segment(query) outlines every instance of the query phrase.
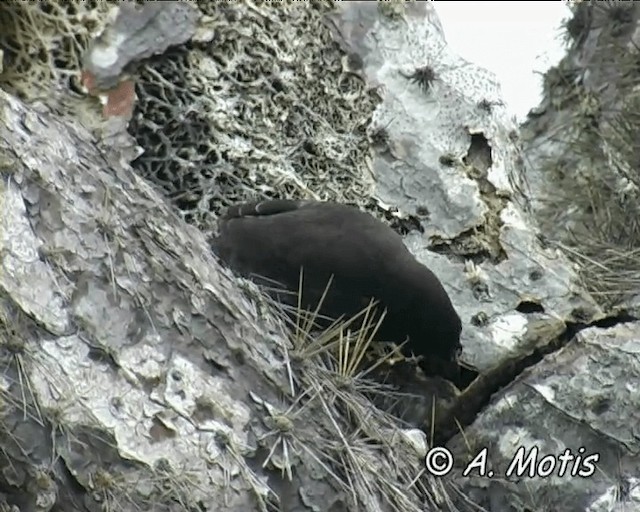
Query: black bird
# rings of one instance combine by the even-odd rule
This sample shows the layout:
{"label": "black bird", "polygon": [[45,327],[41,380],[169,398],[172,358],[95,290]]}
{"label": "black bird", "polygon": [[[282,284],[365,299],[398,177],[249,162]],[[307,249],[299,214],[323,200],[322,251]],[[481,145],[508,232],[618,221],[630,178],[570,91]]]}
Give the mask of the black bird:
{"label": "black bird", "polygon": [[[403,243],[401,236],[379,220],[355,207],[331,202],[279,200],[257,202],[234,205],[219,219],[219,235],[212,240],[212,248],[224,264],[239,274],[262,284],[277,282],[289,291],[298,292],[302,266],[302,307],[314,311],[332,279],[319,313],[330,318],[352,317],[368,305],[371,299],[377,301],[380,310],[386,309],[386,315],[376,335],[377,340],[401,343],[408,339],[404,352],[423,356],[427,362],[455,363],[460,349],[461,321],[440,281],[428,268],[418,262]],[[297,294],[288,299],[280,294],[278,300],[297,306]]]}

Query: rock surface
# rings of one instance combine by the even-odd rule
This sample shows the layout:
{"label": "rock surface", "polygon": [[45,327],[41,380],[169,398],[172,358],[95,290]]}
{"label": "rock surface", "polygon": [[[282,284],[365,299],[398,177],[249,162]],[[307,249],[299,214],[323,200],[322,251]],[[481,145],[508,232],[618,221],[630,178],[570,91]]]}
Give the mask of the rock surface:
{"label": "rock surface", "polygon": [[[23,510],[48,510],[55,504],[69,511],[110,506],[164,509],[253,510],[473,510],[470,499],[490,510],[620,510],[637,505],[638,324],[620,324],[608,304],[594,300],[571,259],[537,231],[542,175],[535,174],[518,144],[517,128],[501,104],[494,77],[449,52],[432,3],[386,3],[288,4],[280,8],[244,3],[204,7],[191,46],[178,45],[148,62],[123,64],[136,82],[137,100],[129,94],[127,116],[101,120],[98,102],[76,94],[66,79],[81,69],[80,53],[110,20],[103,8],[44,3],[0,6],[6,62],[0,79],[0,152],[2,179],[0,190],[0,338],[5,371],[0,386],[4,412],[1,425],[3,472],[3,505],[16,504]],[[505,364],[495,381],[476,381],[472,411],[487,406],[465,431],[448,442],[458,461],[454,474],[437,479],[420,472],[421,440],[402,436],[399,423],[371,407],[357,378],[344,390],[344,376],[308,356],[285,332],[255,289],[223,270],[208,252],[204,234],[211,230],[217,209],[246,195],[327,198],[356,202],[403,231],[408,247],[441,278],[463,320],[463,361],[490,377]],[[585,449],[585,455],[600,453],[593,477],[503,478],[503,469],[518,448],[536,446],[545,455]],[[459,465],[485,448],[496,478],[458,476]],[[44,45],[45,62],[24,59],[17,42],[29,36],[42,45],[53,33],[74,43]],[[288,46],[273,41],[298,33]],[[64,18],[52,32],[48,22]],[[536,197],[527,197],[527,180]]]}

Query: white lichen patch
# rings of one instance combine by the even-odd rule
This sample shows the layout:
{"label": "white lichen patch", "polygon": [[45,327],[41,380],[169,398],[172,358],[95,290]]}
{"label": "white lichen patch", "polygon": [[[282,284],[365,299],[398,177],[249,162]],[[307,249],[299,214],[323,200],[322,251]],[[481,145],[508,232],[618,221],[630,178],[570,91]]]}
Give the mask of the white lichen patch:
{"label": "white lichen patch", "polygon": [[31,315],[45,326],[53,333],[65,333],[69,328],[68,311],[65,309],[61,289],[45,261],[41,259],[39,250],[43,244],[35,235],[28,219],[24,200],[18,188],[9,180],[0,183],[0,264],[0,286],[19,304],[23,311]]}
{"label": "white lichen patch", "polygon": [[515,349],[526,332],[528,321],[526,315],[517,312],[513,312],[502,316],[493,321],[489,327],[492,335],[492,339],[496,345],[500,346],[507,349]]}

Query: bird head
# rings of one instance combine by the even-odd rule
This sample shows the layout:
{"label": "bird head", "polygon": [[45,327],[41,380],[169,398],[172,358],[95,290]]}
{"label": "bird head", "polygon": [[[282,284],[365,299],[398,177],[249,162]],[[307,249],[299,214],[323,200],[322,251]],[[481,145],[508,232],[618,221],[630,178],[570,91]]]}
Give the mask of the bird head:
{"label": "bird head", "polygon": [[425,357],[434,356],[444,361],[455,362],[460,354],[462,347],[460,341],[462,329],[462,322],[446,291],[436,276],[430,271],[424,267],[420,271],[420,279],[416,279],[414,283],[415,293],[412,298],[410,309],[411,326],[409,336],[412,341],[412,345],[420,350]]}

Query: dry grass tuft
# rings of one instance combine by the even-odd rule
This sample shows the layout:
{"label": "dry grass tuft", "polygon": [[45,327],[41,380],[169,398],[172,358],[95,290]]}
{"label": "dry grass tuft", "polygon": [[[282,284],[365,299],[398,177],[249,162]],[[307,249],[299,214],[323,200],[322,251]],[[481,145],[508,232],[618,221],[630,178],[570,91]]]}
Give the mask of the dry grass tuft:
{"label": "dry grass tuft", "polygon": [[[636,92],[625,100],[618,111],[605,115],[584,110],[577,112],[582,122],[581,132],[570,144],[571,151],[579,158],[571,176],[574,186],[566,192],[572,195],[563,205],[556,218],[566,215],[568,205],[573,218],[564,236],[556,244],[578,265],[584,286],[605,306],[611,308],[621,304],[640,290],[640,216],[639,198],[640,182],[638,171],[640,160],[640,146],[636,139],[637,128],[640,117],[637,113],[640,106],[640,95]],[[597,123],[592,122],[597,115]]]}
{"label": "dry grass tuft", "polygon": [[[640,147],[637,135],[640,120],[640,89],[637,85],[640,72],[640,50],[630,37],[638,11],[631,4],[619,2],[593,3],[582,2],[573,8],[574,16],[564,23],[566,39],[572,42],[568,56],[545,76],[544,85],[548,108],[534,141],[528,148],[530,154],[543,153],[537,157],[545,182],[543,197],[537,198],[541,226],[549,241],[564,252],[577,266],[583,284],[605,310],[619,310],[640,291]],[[576,68],[576,53],[581,64]]]}
{"label": "dry grass tuft", "polygon": [[[402,450],[391,440],[399,437],[402,426],[399,419],[375,406],[371,401],[371,395],[378,394],[397,400],[408,399],[399,394],[390,386],[374,380],[373,371],[395,358],[403,358],[398,347],[373,358],[373,340],[384,316],[376,314],[376,304],[372,302],[353,318],[336,320],[323,328],[319,326],[319,312],[331,285],[329,281],[319,304],[311,311],[302,309],[302,284],[304,277],[301,273],[296,307],[291,307],[267,298],[291,333],[292,349],[283,354],[283,360],[288,361],[293,401],[288,410],[273,415],[274,425],[269,436],[274,438],[265,464],[278,455],[277,465],[289,479],[297,453],[305,453],[330,474],[355,503],[364,509],[373,509],[372,497],[380,498],[398,512],[424,510],[425,503],[432,507],[453,506],[448,496],[448,483],[425,476],[420,456],[410,449]],[[298,421],[303,413],[318,418],[316,431],[308,432],[308,421]],[[406,464],[407,455],[413,457],[414,463]],[[270,291],[284,292],[274,286]]]}

